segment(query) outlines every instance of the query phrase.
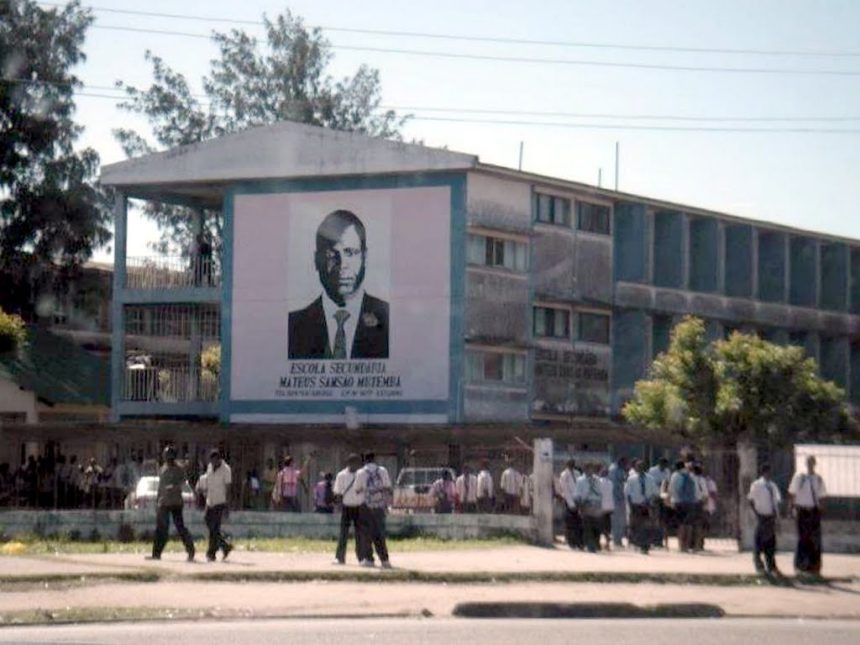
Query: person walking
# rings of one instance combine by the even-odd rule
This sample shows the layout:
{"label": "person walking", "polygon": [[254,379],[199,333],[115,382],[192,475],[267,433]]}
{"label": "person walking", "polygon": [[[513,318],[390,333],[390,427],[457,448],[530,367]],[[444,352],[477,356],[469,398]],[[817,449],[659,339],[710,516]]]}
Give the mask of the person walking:
{"label": "person walking", "polygon": [[653,516],[656,502],[659,498],[659,491],[653,479],[645,471],[645,462],[637,459],[634,463],[635,475],[627,479],[625,487],[625,496],[629,507],[630,523],[630,542],[644,554],[648,554],[653,542]]}
{"label": "person walking", "polygon": [[489,460],[483,459],[481,465],[481,469],[478,474],[477,479],[477,499],[478,511],[481,513],[492,513],[494,508],[494,483],[492,475],[489,469]]}
{"label": "person walking", "polygon": [[188,530],[184,524],[182,491],[187,482],[185,470],[176,461],[177,453],[175,447],[168,445],[163,452],[164,464],[159,474],[159,478],[156,502],[156,531],[151,555],[147,559],[160,560],[168,538],[169,524],[171,518],[186,550],[187,562],[194,562],[195,548],[193,540]]}
{"label": "person walking", "polygon": [[213,449],[210,453],[210,461],[205,474],[198,482],[198,488],[205,496],[205,513],[204,517],[209,533],[207,556],[209,562],[215,561],[219,549],[223,554],[222,559],[226,559],[233,548],[222,531],[222,523],[229,513],[228,501],[232,477],[230,466],[223,459],[219,449]]}
{"label": "person walking", "polygon": [[662,548],[667,544],[668,538],[670,519],[670,509],[666,502],[668,487],[668,482],[672,474],[669,465],[668,458],[662,457],[649,469],[647,474],[652,478],[659,492],[658,498],[656,502],[657,524],[657,529],[653,532],[652,547]]}
{"label": "person walking", "polygon": [[626,457],[622,456],[609,467],[608,478],[612,483],[612,491],[613,507],[611,513],[611,524],[612,542],[615,547],[622,547],[627,528],[626,508],[624,491],[628,475],[628,461]]}
{"label": "person walking", "polygon": [[679,548],[681,552],[693,551],[693,534],[696,517],[696,507],[698,496],[696,483],[687,465],[682,460],[676,464],[676,469],[670,478],[668,487],[669,499],[677,525]]}
{"label": "person walking", "polygon": [[472,514],[478,511],[478,477],[472,473],[471,469],[468,465],[464,465],[461,475],[456,478],[455,485],[458,509],[462,513]]}
{"label": "person walking", "polygon": [[366,532],[361,520],[360,512],[365,496],[356,489],[357,474],[360,466],[360,457],[353,453],[347,457],[347,466],[337,474],[333,488],[336,503],[340,503],[341,511],[339,537],[335,557],[335,564],[341,565],[345,564],[346,549],[351,526],[354,531],[356,557],[359,563],[366,559]]}
{"label": "person walking", "polygon": [[569,459],[559,478],[559,496],[564,503],[565,511],[564,518],[566,542],[570,548],[580,550],[584,549],[582,519],[576,501],[576,482],[583,475],[576,467],[575,459]]}
{"label": "person walking", "polygon": [[[753,561],[757,572],[762,573],[766,572],[772,575],[781,575],[776,565],[775,558],[776,544],[776,532],[781,498],[780,493],[775,483],[770,478],[771,471],[769,465],[765,464],[761,467],[760,478],[752,482],[748,495],[748,500],[757,520],[754,541]],[[761,562],[763,553],[765,561]]]}
{"label": "person walking", "polygon": [[605,514],[603,510],[603,498],[598,473],[598,465],[588,463],[585,467],[585,473],[576,481],[575,496],[575,501],[582,517],[583,535],[586,548],[591,553],[595,553],[600,550],[600,537]]}
{"label": "person walking", "polygon": [[514,466],[511,460],[508,458],[508,466],[502,473],[500,480],[500,486],[503,496],[503,512],[510,514],[519,514],[522,483],[522,476]]}
{"label": "person walking", "polygon": [[827,494],[823,478],[815,472],[816,458],[811,455],[806,458],[806,473],[795,473],[788,490],[793,511],[796,518],[798,539],[794,561],[794,567],[797,573],[820,576],[822,563],[822,542],[821,519],[823,508],[822,503]]}
{"label": "person walking", "polygon": [[[357,472],[356,483],[357,492],[364,497],[360,512],[362,521],[365,525],[367,531],[366,554],[362,566],[373,567],[374,563],[372,547],[376,550],[382,568],[387,569],[392,568],[389,558],[386,541],[386,510],[392,494],[392,484],[387,469],[375,463],[375,455],[371,453],[365,453],[365,466]],[[450,483],[450,473],[446,470],[448,475]]]}

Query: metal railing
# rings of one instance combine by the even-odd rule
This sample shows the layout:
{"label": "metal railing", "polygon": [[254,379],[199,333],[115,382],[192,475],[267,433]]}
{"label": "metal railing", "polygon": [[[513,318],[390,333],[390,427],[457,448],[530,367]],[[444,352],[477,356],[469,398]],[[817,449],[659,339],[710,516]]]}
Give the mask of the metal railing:
{"label": "metal railing", "polygon": [[193,370],[187,367],[145,367],[127,369],[125,373],[123,397],[126,401],[177,402],[204,401],[217,401],[219,392],[218,378],[204,370]]}
{"label": "metal railing", "polygon": [[130,257],[126,259],[126,287],[132,289],[163,289],[191,287],[215,287],[221,285],[220,263],[211,257],[190,258],[179,256],[148,256],[146,257]]}

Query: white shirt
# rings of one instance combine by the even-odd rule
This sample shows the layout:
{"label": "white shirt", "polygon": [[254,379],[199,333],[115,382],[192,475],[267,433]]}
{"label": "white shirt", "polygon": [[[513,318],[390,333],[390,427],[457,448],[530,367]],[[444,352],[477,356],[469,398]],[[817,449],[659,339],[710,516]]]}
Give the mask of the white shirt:
{"label": "white shirt", "polygon": [[363,491],[359,493],[356,489],[356,480],[358,472],[351,472],[349,468],[345,468],[337,474],[333,487],[333,494],[342,497],[342,502],[343,506],[353,507],[360,506],[364,501],[364,496]]}
{"label": "white shirt", "polygon": [[661,469],[659,465],[653,465],[646,473],[651,476],[658,488],[662,487],[663,481],[669,478],[670,472],[669,468]]}
{"label": "white shirt", "polygon": [[477,477],[478,491],[478,498],[493,498],[494,486],[492,475],[488,470],[485,469],[480,471]]}
{"label": "white shirt", "polygon": [[[651,476],[644,472],[641,481],[638,473],[637,473],[627,479],[625,486],[625,496],[629,503],[635,505],[647,504],[654,500],[659,494],[659,489]],[[644,495],[643,492],[643,483],[644,485]]]}
{"label": "white shirt", "polygon": [[576,508],[575,498],[576,488],[576,483],[581,476],[577,470],[572,471],[566,467],[562,472],[559,478],[559,493],[563,498],[568,508],[572,510]]}
{"label": "white shirt", "polygon": [[500,487],[505,494],[518,496],[521,494],[522,476],[515,468],[510,467],[503,471],[500,481]]}
{"label": "white shirt", "polygon": [[781,498],[779,490],[775,483],[761,477],[752,483],[747,497],[752,503],[756,513],[765,516],[775,516],[778,512],[778,508]]}
{"label": "white shirt", "polygon": [[576,480],[575,493],[574,497],[578,504],[583,504],[586,500],[595,505],[602,504],[602,492],[599,478],[595,476],[589,476],[583,475]]}
{"label": "white shirt", "polygon": [[603,511],[613,511],[615,508],[614,493],[613,495],[614,485],[612,481],[609,477],[601,477],[599,480],[602,498],[601,504]]}
{"label": "white shirt", "polygon": [[210,463],[207,469],[203,486],[206,494],[206,503],[207,507],[212,507],[225,504],[227,503],[227,486],[232,483],[231,469],[227,463],[222,461],[220,466],[216,471]]}
{"label": "white shirt", "polygon": [[817,507],[821,508],[821,500],[827,496],[825,485],[822,477],[816,473],[810,476],[808,473],[796,473],[791,482],[788,491],[794,498],[794,505],[799,508],[810,509]]}
{"label": "white shirt", "polygon": [[462,474],[458,476],[455,482],[455,488],[457,496],[461,503],[466,503],[471,504],[477,502],[478,484],[478,477],[471,473],[468,475]]}
{"label": "white shirt", "polygon": [[364,296],[364,289],[361,289],[351,297],[346,299],[344,307],[340,307],[323,291],[322,300],[329,340],[329,348],[333,353],[335,346],[337,327],[336,312],[344,308],[349,315],[343,324],[346,344],[346,357],[350,359],[354,339],[357,327],[361,314],[361,309]]}

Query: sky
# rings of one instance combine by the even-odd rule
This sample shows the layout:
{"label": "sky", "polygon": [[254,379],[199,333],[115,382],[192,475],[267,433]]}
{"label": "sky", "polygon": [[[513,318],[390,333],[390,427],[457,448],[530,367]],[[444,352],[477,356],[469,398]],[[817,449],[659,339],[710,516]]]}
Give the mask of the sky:
{"label": "sky", "polygon": [[[507,43],[326,31],[336,54],[331,70],[334,77],[350,74],[363,62],[380,70],[385,104],[415,115],[404,131],[406,138],[478,155],[483,162],[516,167],[523,141],[523,170],[595,184],[602,167],[604,186],[613,186],[615,142],[620,143],[620,190],[806,229],[860,238],[860,2],[853,0],[667,1],[616,0],[612,2],[483,0],[387,1],[296,0],[292,2],[206,0],[82,0],[85,6],[255,21],[288,8],[314,26],[361,29],[566,43],[551,45]],[[206,34],[233,24],[94,11],[97,20],[84,45],[88,60],[76,71],[87,86],[111,86],[118,80],[144,87],[152,80],[143,55],[148,48],[188,77],[197,91],[216,48],[206,39],[123,31],[105,27],[128,27]],[[77,119],[86,128],[80,144],[95,147],[105,165],[125,158],[111,132],[119,126],[146,130],[146,122],[117,109],[115,100],[78,96]],[[617,127],[802,128],[850,130],[842,133],[641,130]],[[133,216],[129,232],[129,255],[151,255],[145,244],[157,235],[152,225]],[[569,62],[530,62],[433,57],[386,51],[357,51],[346,46]],[[569,43],[744,50],[748,53],[715,53],[573,46]],[[805,73],[744,73],[655,69],[646,66],[779,69]],[[485,114],[466,110],[622,115],[626,118]],[[826,121],[694,121],[685,118],[818,118]],[[532,122],[499,124],[431,120],[427,117]],[[686,117],[682,120],[642,119],[653,115]],[[110,249],[102,249],[95,259],[110,260]],[[784,52],[760,55],[748,50]],[[799,56],[798,51],[828,55]],[[255,26],[235,25],[256,33]]]}

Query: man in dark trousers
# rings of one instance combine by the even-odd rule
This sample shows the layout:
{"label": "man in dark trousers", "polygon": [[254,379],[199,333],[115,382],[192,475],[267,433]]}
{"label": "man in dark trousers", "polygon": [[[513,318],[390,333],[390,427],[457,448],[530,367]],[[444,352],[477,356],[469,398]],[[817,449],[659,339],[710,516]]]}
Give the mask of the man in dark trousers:
{"label": "man in dark trousers", "polygon": [[152,553],[148,559],[159,560],[168,539],[169,522],[171,517],[178,533],[186,549],[188,562],[193,562],[195,555],[195,549],[192,537],[184,524],[182,490],[186,483],[186,474],[184,469],[176,463],[176,449],[172,446],[168,446],[163,450],[164,464],[159,475],[159,482],[157,496],[156,530]]}
{"label": "man in dark trousers", "polygon": [[363,499],[361,511],[363,524],[366,531],[366,551],[362,566],[370,567],[374,566],[373,553],[375,547],[382,568],[391,570],[386,540],[386,510],[392,494],[392,484],[387,469],[376,464],[374,453],[367,452],[364,456],[365,465],[357,472],[357,480],[355,485]]}
{"label": "man in dark trousers", "polygon": [[[754,541],[754,551],[753,556],[755,568],[758,573],[766,573],[774,575],[781,575],[776,565],[775,559],[776,543],[776,533],[781,497],[777,487],[770,477],[770,466],[766,464],[761,467],[760,472],[761,476],[751,484],[748,499],[757,519]],[[764,564],[761,557],[763,553],[765,558]]]}
{"label": "man in dark trousers", "polygon": [[804,575],[820,576],[822,561],[821,555],[822,545],[821,518],[826,491],[823,478],[815,472],[816,460],[811,454],[806,461],[807,471],[795,473],[789,487],[789,493],[793,509],[796,516],[798,539],[794,562],[796,573]]}
{"label": "man in dark trousers", "polygon": [[335,564],[345,565],[346,549],[350,528],[354,528],[356,557],[359,563],[367,558],[366,537],[366,531],[361,519],[361,507],[365,497],[356,490],[357,473],[361,463],[360,457],[353,453],[347,457],[347,466],[337,474],[333,488],[335,499],[341,506],[340,530],[336,554]]}
{"label": "man in dark trousers", "polygon": [[223,554],[222,558],[226,559],[233,548],[223,533],[221,527],[223,521],[229,513],[228,507],[232,478],[230,466],[224,462],[219,449],[213,449],[210,454],[210,463],[205,474],[198,480],[198,489],[205,494],[206,500],[205,522],[209,531],[209,539],[207,553],[207,559],[210,563],[216,560],[217,553],[220,549]]}

